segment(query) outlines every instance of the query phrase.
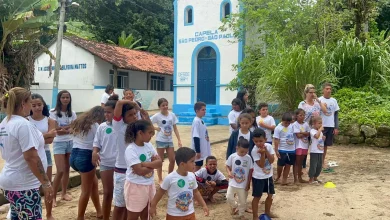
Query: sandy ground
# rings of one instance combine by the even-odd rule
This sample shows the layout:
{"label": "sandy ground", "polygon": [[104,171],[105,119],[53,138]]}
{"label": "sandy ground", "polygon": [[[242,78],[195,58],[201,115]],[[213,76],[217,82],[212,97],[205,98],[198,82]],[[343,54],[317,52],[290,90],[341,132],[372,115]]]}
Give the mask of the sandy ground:
{"label": "sandy ground", "polygon": [[[291,184],[287,186],[276,185],[276,194],[272,210],[282,219],[305,219],[310,220],[314,219],[318,220],[323,219],[390,219],[389,206],[390,191],[388,190],[390,185],[390,174],[386,168],[390,161],[389,155],[390,149],[385,149],[351,146],[337,146],[330,149],[329,156],[329,160],[337,161],[339,167],[335,168],[335,172],[328,174],[321,174],[320,179],[334,182],[338,188],[332,189],[327,189],[322,186],[314,186],[306,184],[298,185]],[[223,194],[216,194],[217,203],[213,204],[208,203],[210,213],[210,217],[204,217],[202,211],[201,207],[196,207],[196,213],[197,219],[235,219],[229,213],[229,208]],[[76,218],[77,208],[77,199],[80,194],[80,187],[69,190],[74,199],[70,202],[59,202],[58,207],[54,209],[54,216],[58,219],[63,220]],[[219,144],[212,147],[212,152],[219,160],[218,168],[226,174],[224,167],[224,160],[226,144]],[[165,196],[158,206],[158,219],[164,219],[165,215],[167,197]],[[86,214],[86,219],[94,219],[95,212],[91,201],[90,200]],[[167,163],[164,163],[163,172],[167,176]],[[260,205],[260,211],[264,210],[264,205]],[[6,214],[1,214],[0,218],[4,219]],[[248,205],[251,200],[251,195],[248,198]],[[247,218],[251,218],[251,214],[247,214]],[[292,182],[291,177],[288,181]]]}

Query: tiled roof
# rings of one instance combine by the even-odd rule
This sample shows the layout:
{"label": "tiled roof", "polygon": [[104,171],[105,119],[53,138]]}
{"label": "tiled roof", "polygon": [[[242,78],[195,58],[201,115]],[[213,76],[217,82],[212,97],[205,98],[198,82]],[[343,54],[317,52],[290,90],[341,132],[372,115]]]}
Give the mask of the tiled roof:
{"label": "tiled roof", "polygon": [[168,75],[173,75],[174,69],[173,58],[155,54],[143,51],[129,49],[113,45],[92,41],[91,41],[76,37],[72,37],[66,36],[65,39],[69,40],[78,46],[88,51],[92,54],[116,66],[121,69],[125,69],[146,72],[156,73]]}

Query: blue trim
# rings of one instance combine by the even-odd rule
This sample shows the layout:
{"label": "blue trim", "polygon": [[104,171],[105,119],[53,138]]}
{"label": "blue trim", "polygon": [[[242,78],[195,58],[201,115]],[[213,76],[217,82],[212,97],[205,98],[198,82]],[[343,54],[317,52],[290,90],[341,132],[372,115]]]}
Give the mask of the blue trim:
{"label": "blue trim", "polygon": [[[222,115],[219,117],[227,117],[230,112],[232,108],[232,106],[230,105],[208,105],[206,106],[207,112],[210,112],[211,109],[213,109],[212,113],[218,113]],[[172,107],[175,109],[175,114],[179,115],[183,113],[190,113],[194,112],[194,105],[192,104],[177,104]]]}
{"label": "blue trim", "polygon": [[177,84],[172,86],[176,87],[194,87],[194,85],[190,84]]}
{"label": "blue trim", "polygon": [[229,85],[227,84],[218,84],[215,86],[220,87],[227,87]]}
{"label": "blue trim", "polygon": [[225,0],[221,2],[220,9],[220,21],[221,21],[225,18],[224,13],[225,15],[224,11],[224,8],[227,3],[231,4],[230,5],[230,14],[232,14],[232,5],[230,0]]}
{"label": "blue trim", "polygon": [[[177,45],[178,27],[178,16],[177,12],[178,8],[177,4],[177,0],[176,0],[173,2],[174,8],[174,70],[173,81],[174,85],[176,85],[177,81]],[[173,106],[176,106],[177,102],[177,88],[178,87],[174,86],[174,97]],[[173,109],[175,110],[174,107]]]}
{"label": "blue trim", "polygon": [[52,104],[51,104],[54,108],[56,105],[57,98],[58,92],[58,88],[53,88],[52,91]]}
{"label": "blue trim", "polygon": [[[184,26],[190,26],[194,24],[194,11],[193,6],[189,5],[185,7],[184,12]],[[189,10],[192,10],[192,22],[190,23],[188,23],[187,18],[187,14]]]}
{"label": "blue trim", "polygon": [[[244,49],[245,45],[245,40],[246,34],[244,31],[242,38],[238,43],[238,72],[241,72],[241,68],[240,65],[245,57],[245,53]],[[244,9],[244,8],[241,2],[239,4],[239,12],[242,13]],[[244,30],[244,25],[242,25],[241,28],[241,30]],[[237,91],[241,90],[241,85],[237,90]],[[240,79],[238,78],[239,83],[240,83]]]}
{"label": "blue trim", "polygon": [[107,86],[96,86],[95,84],[94,89],[106,89]]}
{"label": "blue trim", "polygon": [[[220,53],[218,47],[215,43],[211,42],[203,42],[199,44],[195,47],[195,48],[192,55],[191,72],[191,85],[195,85],[195,78],[195,74],[197,74],[196,67],[197,69],[197,60],[199,52],[199,51],[205,47],[210,47],[214,49],[216,53],[216,66],[217,64],[216,71],[216,85],[220,85],[220,60],[221,58]],[[191,87],[191,104],[195,104],[195,86]],[[220,101],[220,87],[216,87],[216,105],[219,105]]]}

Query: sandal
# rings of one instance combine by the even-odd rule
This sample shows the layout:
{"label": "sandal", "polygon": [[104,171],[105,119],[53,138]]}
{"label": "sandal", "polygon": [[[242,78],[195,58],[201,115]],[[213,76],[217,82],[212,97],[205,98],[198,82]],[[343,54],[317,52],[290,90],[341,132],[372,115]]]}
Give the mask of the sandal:
{"label": "sandal", "polygon": [[333,173],[334,171],[334,169],[329,167],[328,168],[324,168],[322,172],[327,173]]}

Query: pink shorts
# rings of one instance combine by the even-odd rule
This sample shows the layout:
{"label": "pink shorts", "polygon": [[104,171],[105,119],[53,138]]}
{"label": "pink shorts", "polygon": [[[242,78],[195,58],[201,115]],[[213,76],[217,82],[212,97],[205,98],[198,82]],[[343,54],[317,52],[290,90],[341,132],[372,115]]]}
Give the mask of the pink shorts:
{"label": "pink shorts", "polygon": [[156,192],[155,186],[154,182],[152,185],[144,185],[132,183],[126,180],[124,188],[124,194],[126,206],[127,210],[131,212],[142,212],[149,204],[153,198]]}
{"label": "pink shorts", "polygon": [[297,148],[296,151],[296,155],[307,155],[308,153],[308,149]]}

